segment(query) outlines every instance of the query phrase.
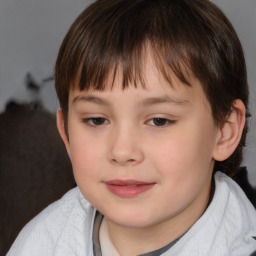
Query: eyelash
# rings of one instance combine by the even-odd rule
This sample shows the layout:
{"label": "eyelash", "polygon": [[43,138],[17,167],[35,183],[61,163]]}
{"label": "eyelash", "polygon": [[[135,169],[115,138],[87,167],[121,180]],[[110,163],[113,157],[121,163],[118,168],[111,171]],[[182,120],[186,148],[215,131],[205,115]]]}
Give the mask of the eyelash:
{"label": "eyelash", "polygon": [[[157,118],[153,118],[146,122],[148,123],[153,122],[153,124],[151,124],[152,126],[159,127],[165,127],[170,125],[175,124],[176,120],[172,120],[164,118],[158,117],[160,118],[155,117]],[[156,121],[157,122],[160,121],[160,123],[163,122],[163,124],[161,125],[156,125]]]}
{"label": "eyelash", "polygon": [[[88,118],[82,119],[82,122],[86,124],[88,126],[94,128],[104,125],[107,120],[106,118],[98,117],[90,117],[92,118]],[[95,121],[100,121],[100,124],[95,124]]]}
{"label": "eyelash", "polygon": [[[106,120],[109,124],[109,122],[106,118],[100,117],[93,117],[89,118],[86,118],[81,121],[84,123],[88,126],[94,128],[101,126],[105,124],[106,124]],[[176,122],[176,120],[172,120],[164,118],[159,118],[155,117],[157,118],[153,118],[147,121],[146,123],[152,125],[150,126],[161,127],[165,127],[169,125],[175,124]],[[158,122],[160,122],[160,125],[155,124]],[[95,122],[99,121],[99,123],[97,125]],[[153,124],[150,124],[150,122],[153,122]]]}

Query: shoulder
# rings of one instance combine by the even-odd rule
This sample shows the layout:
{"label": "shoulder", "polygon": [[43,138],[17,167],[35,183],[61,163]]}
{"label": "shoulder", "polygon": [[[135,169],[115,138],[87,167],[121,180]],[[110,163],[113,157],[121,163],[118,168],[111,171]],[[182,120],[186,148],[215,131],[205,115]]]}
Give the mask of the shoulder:
{"label": "shoulder", "polygon": [[[235,220],[241,217],[241,216],[246,217],[243,221],[243,227],[248,229],[252,228],[256,229],[256,220],[255,222],[256,215],[256,211],[254,207],[247,197],[244,192],[236,182],[226,175],[220,172],[218,172],[214,175],[216,187],[215,196],[215,201],[217,206],[217,202],[222,201],[224,205],[228,208],[226,213],[230,213]],[[249,223],[252,222],[252,225]],[[248,225],[245,224],[248,223]]]}
{"label": "shoulder", "polygon": [[218,232],[219,238],[216,238],[216,242],[228,248],[228,255],[240,255],[238,256],[248,255],[252,252],[256,250],[256,240],[252,237],[256,237],[256,211],[254,207],[247,197],[244,192],[236,182],[226,175],[220,172],[217,172],[214,177],[216,186],[215,197],[211,207],[212,212],[211,215],[213,219],[219,221],[219,225],[215,232]]}
{"label": "shoulder", "polygon": [[[66,193],[62,198],[49,206],[25,226],[18,236],[7,255],[10,256],[15,255],[54,255],[62,255],[57,253],[59,251],[72,251],[82,249],[85,245],[81,237],[90,237],[91,227],[93,223],[95,209],[88,203],[80,192],[78,188],[75,188]],[[73,239],[77,239],[76,243],[77,249],[73,248],[75,244]],[[71,253],[68,255],[76,255]]]}
{"label": "shoulder", "polygon": [[191,255],[202,256],[206,255],[231,256],[247,256],[256,250],[256,240],[252,238],[256,236],[256,213],[255,209],[237,183],[223,173],[218,172],[214,175],[215,187],[215,192],[212,200],[205,212],[183,237],[170,250],[171,254],[180,256]]}

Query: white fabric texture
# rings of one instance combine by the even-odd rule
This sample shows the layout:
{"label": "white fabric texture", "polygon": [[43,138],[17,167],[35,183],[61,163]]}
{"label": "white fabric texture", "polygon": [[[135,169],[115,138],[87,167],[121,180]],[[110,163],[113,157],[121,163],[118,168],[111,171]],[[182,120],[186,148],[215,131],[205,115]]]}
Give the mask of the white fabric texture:
{"label": "white fabric texture", "polygon": [[167,252],[161,256],[167,256],[171,255],[176,256],[236,256],[249,256],[252,252],[256,251],[256,240],[252,238],[256,236],[256,212],[253,206],[249,201],[244,193],[238,185],[233,180],[222,173],[219,172],[215,174],[215,183],[216,185],[214,197],[211,203],[205,212],[201,217],[185,235]]}
{"label": "white fabric texture", "polygon": [[[215,174],[215,193],[211,203],[203,215],[177,243],[162,255],[167,256],[248,256],[256,250],[256,242],[252,237],[256,237],[256,211],[239,186],[232,180],[225,175],[219,172]],[[93,245],[92,241],[93,225],[96,211],[83,197],[78,188],[75,188],[67,193],[63,198],[49,206],[40,214],[25,226],[14,243],[7,255],[8,256],[48,256],[52,255],[57,256],[93,256]]]}
{"label": "white fabric texture", "polygon": [[58,201],[52,204],[48,207],[25,226],[14,243],[7,255],[12,256],[78,256],[82,255],[87,256],[93,256],[92,231],[93,233],[93,221],[95,217],[96,210],[84,199],[78,188],[76,188],[71,190]]}

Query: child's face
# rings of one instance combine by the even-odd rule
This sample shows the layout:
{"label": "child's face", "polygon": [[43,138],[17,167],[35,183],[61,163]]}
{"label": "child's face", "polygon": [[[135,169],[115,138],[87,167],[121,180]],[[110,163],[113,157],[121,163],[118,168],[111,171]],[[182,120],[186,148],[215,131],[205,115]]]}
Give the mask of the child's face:
{"label": "child's face", "polygon": [[157,71],[152,62],[148,61],[145,75],[147,89],[140,87],[136,88],[132,86],[122,91],[119,84],[121,79],[118,75],[111,91],[110,86],[104,91],[71,91],[69,101],[68,125],[69,143],[66,139],[66,146],[72,162],[75,178],[78,185],[85,198],[90,202],[113,223],[127,227],[149,227],[156,224],[175,225],[181,229],[182,225],[192,225],[205,209],[209,199],[212,172],[214,163],[213,156],[218,135],[218,129],[214,124],[209,104],[198,81],[192,80],[192,87],[185,86],[177,78],[173,77],[174,89],[169,85]]}

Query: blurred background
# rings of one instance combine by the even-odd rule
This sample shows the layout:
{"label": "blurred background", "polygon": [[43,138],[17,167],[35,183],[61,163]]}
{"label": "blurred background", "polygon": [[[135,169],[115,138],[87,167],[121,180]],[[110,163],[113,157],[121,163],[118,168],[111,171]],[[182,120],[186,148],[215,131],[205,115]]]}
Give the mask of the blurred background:
{"label": "blurred background", "polygon": [[[67,190],[75,185],[71,177],[71,167],[63,146],[60,141],[56,131],[54,115],[58,106],[52,79],[54,65],[59,47],[70,25],[80,12],[92,1],[89,0],[0,0],[0,114],[2,118],[0,122],[1,141],[0,150],[0,164],[5,164],[10,171],[14,170],[11,178],[9,173],[0,172],[0,214],[8,217],[12,213],[18,213],[20,219],[19,228],[33,216],[49,203],[55,200]],[[247,63],[250,92],[250,105],[252,116],[250,120],[250,131],[248,135],[243,166],[247,166],[250,183],[256,187],[256,46],[256,0],[213,0],[226,14],[231,21],[239,36],[243,46]],[[35,202],[28,202],[35,210],[22,219],[21,213],[22,205],[10,204],[10,199],[21,202],[28,195],[34,194],[35,198],[39,198],[43,188],[45,193],[49,193],[49,188],[53,188],[52,195],[47,194],[48,201],[39,206],[31,205]],[[18,231],[12,231],[11,226],[15,226],[14,220],[10,221],[10,217],[5,219],[0,217],[0,255],[2,255]],[[27,147],[26,158],[35,160],[31,162],[32,167],[24,166],[23,144]],[[52,123],[48,130],[43,128],[40,135],[39,128],[33,130],[28,130],[28,123],[42,128],[47,123]],[[33,177],[34,180],[32,186],[29,178],[24,182],[24,173],[18,172],[20,167],[27,172],[26,177]],[[19,177],[18,191],[13,191],[14,177]],[[14,155],[14,150],[19,150],[19,162],[10,156],[11,151]],[[51,162],[55,168],[52,173],[49,166],[42,166],[42,161]],[[34,177],[35,165],[43,169],[39,176]],[[19,126],[19,140],[11,141],[12,135],[16,133]],[[22,112],[26,118],[21,120],[16,117],[18,112]],[[29,136],[34,139],[34,146],[26,143]],[[65,187],[56,188],[52,180],[58,183],[63,183]],[[25,182],[29,183],[27,190],[19,186]],[[42,158],[41,153],[43,149],[49,153],[50,158],[45,154]],[[7,121],[15,117],[16,122]],[[58,145],[57,151],[54,151],[54,145]],[[5,126],[8,122],[13,127]],[[39,115],[40,117],[41,123],[37,121]],[[53,143],[49,147],[48,140]],[[66,166],[66,174],[62,173]],[[55,162],[59,158],[64,160]],[[36,187],[37,182],[41,187]],[[35,121],[34,116],[37,116],[37,120]],[[13,116],[9,119],[9,114]],[[48,177],[49,173],[53,177]],[[5,243],[2,238],[6,239]]]}

